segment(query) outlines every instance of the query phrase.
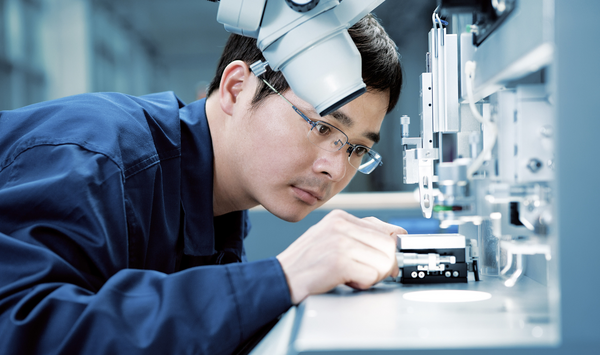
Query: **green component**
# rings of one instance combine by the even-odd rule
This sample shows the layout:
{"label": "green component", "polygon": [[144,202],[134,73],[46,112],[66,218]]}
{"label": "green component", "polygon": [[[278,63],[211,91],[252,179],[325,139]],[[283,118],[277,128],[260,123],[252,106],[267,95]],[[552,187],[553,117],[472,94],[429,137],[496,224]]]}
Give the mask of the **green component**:
{"label": "green component", "polygon": [[433,211],[435,212],[439,212],[452,211],[453,209],[453,207],[452,206],[436,205],[433,207]]}

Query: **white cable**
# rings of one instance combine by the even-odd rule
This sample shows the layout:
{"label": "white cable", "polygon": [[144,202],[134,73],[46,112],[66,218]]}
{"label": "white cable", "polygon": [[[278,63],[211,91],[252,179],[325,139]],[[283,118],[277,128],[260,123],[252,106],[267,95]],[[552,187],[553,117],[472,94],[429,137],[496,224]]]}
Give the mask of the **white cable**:
{"label": "white cable", "polygon": [[474,174],[482,165],[486,157],[491,151],[495,145],[497,138],[497,125],[489,119],[486,119],[480,114],[475,105],[473,95],[473,85],[476,66],[476,63],[472,61],[468,61],[465,66],[465,72],[467,77],[466,84],[469,106],[475,118],[484,125],[491,135],[491,142],[486,146],[484,140],[484,148],[480,153],[473,161],[467,169],[467,177],[470,181]]}
{"label": "white cable", "polygon": [[436,15],[437,15],[436,13],[439,7],[440,6],[436,7],[432,14],[432,20],[433,28],[437,29],[438,28],[436,22]]}
{"label": "white cable", "polygon": [[440,35],[441,41],[441,45],[444,46],[444,38],[445,38],[443,25],[439,16],[436,12],[435,15],[436,19],[439,24],[439,28],[441,31],[441,37]]}
{"label": "white cable", "polygon": [[438,14],[436,13],[434,13],[435,15],[436,20],[438,20],[435,22],[439,23],[439,28],[442,29],[443,29],[442,23],[440,18]]}

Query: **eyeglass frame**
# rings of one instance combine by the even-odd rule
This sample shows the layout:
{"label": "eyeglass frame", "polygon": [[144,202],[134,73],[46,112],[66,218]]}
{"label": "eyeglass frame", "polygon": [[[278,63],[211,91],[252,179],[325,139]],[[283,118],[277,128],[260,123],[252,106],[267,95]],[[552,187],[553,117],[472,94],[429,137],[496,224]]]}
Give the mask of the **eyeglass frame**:
{"label": "eyeglass frame", "polygon": [[[330,123],[323,121],[314,121],[309,118],[277,90],[268,82],[263,77],[259,77],[273,92],[285,100],[289,104],[291,105],[295,112],[299,114],[311,127],[309,134],[320,122],[335,129],[341,133],[345,138],[345,143],[341,145],[338,149],[332,152],[340,151],[346,144],[350,147],[346,151],[348,154],[348,163],[358,171],[364,174],[369,174],[375,170],[379,166],[383,165],[381,155],[373,149],[360,144],[353,144],[349,142],[349,138],[342,130]],[[358,146],[367,149],[366,155],[367,154],[372,158],[360,166],[366,166],[365,168],[355,167],[350,161],[351,156]],[[328,151],[331,151],[315,144],[309,140],[312,144],[321,149]]]}

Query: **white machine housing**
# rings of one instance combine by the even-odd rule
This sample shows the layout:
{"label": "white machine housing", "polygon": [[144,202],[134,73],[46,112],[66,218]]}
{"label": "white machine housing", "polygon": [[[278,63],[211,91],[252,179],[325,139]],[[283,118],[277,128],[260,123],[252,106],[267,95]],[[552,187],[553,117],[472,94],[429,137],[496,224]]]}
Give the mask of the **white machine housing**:
{"label": "white machine housing", "polygon": [[[474,45],[475,25],[470,33],[449,34],[436,13],[432,16],[434,25],[429,34],[429,49],[426,72],[421,75],[421,137],[407,137],[409,118],[402,116],[405,184],[418,183],[420,200],[424,216],[440,219],[442,227],[471,223],[477,227],[475,235],[466,234],[468,238],[478,238],[481,249],[480,273],[506,278],[506,285],[511,287],[524,272],[523,255],[543,254],[547,261],[551,259],[551,247],[556,229],[553,220],[554,143],[553,132],[554,119],[550,90],[544,81],[545,69],[552,63],[553,53],[545,8],[552,4],[539,0],[511,2],[514,7],[501,26],[478,45]],[[455,28],[461,29],[473,16],[452,15]],[[510,51],[505,50],[504,42],[513,44]]]}

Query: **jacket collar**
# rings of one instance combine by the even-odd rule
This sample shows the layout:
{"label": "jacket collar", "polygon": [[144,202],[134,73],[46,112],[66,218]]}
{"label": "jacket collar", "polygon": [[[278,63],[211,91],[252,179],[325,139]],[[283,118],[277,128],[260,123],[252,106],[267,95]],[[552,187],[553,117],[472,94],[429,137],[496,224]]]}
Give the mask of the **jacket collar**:
{"label": "jacket collar", "polygon": [[[234,252],[241,258],[243,251],[243,241],[250,228],[247,211],[236,211],[217,218],[213,218],[213,163],[214,155],[211,137],[205,110],[206,99],[202,99],[181,108],[180,113],[182,157],[181,162],[181,182],[182,220],[184,240],[184,254],[194,256],[201,256],[214,255],[217,251],[228,250]],[[219,240],[215,242],[215,230],[219,236]]]}

